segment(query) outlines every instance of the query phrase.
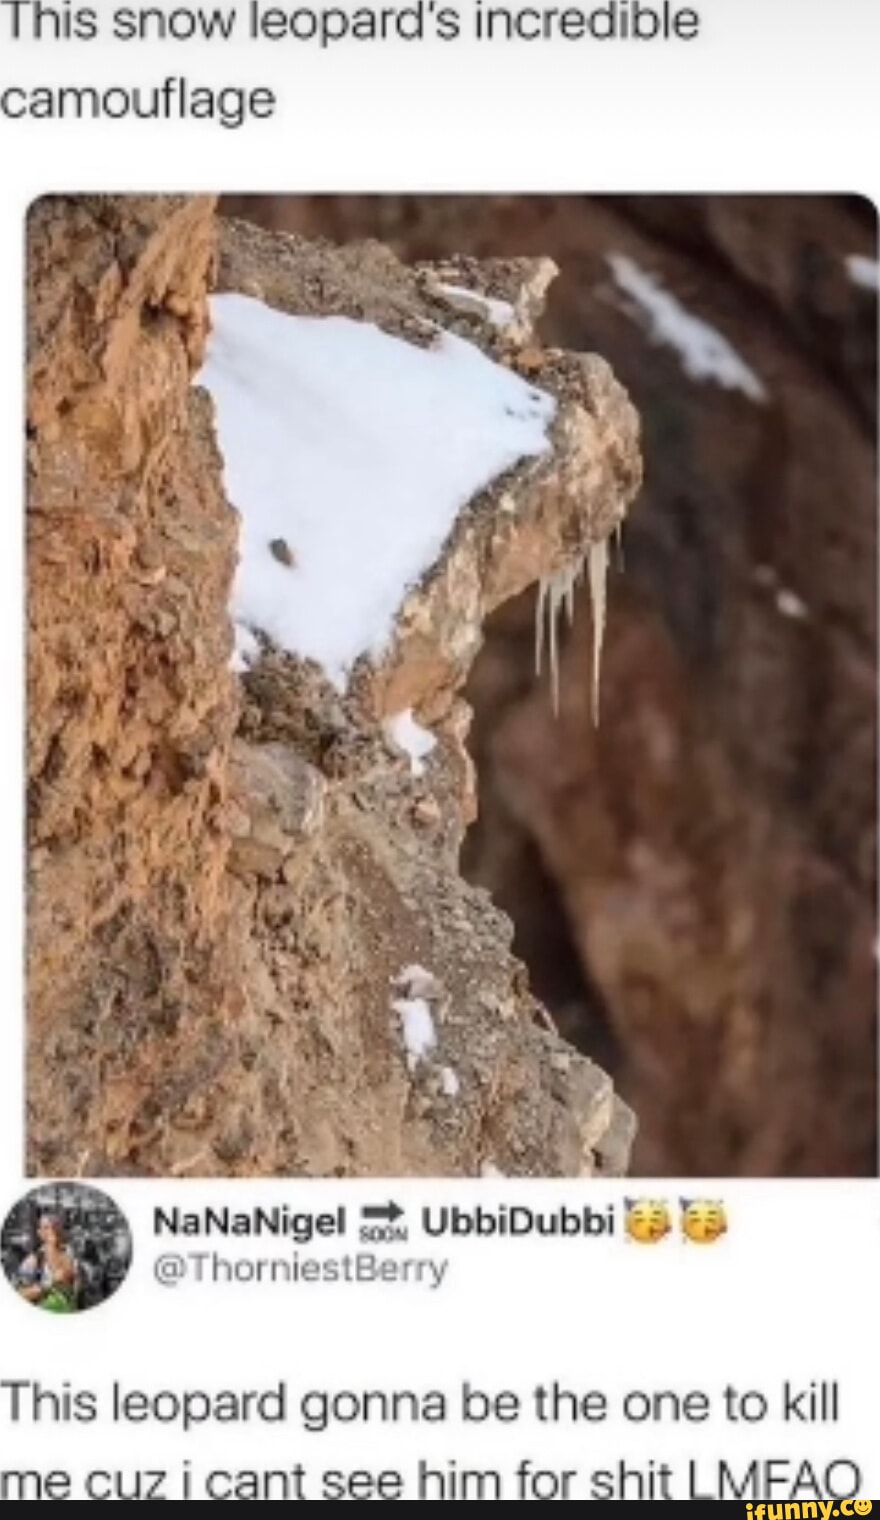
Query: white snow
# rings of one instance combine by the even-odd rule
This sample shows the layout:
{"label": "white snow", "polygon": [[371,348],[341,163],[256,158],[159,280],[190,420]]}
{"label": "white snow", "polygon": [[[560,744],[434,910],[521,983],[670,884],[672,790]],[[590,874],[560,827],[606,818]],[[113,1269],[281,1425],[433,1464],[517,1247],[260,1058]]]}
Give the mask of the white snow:
{"label": "white snow", "polygon": [[774,596],[777,609],[782,616],[794,621],[805,622],[810,620],[810,609],[798,594],[783,584],[776,569],[769,565],[762,565],[755,568],[754,575],[756,583]]}
{"label": "white snow", "polygon": [[850,278],[853,284],[862,289],[875,292],[880,292],[880,262],[861,255],[853,255],[848,258],[847,263]]}
{"label": "white snow", "polygon": [[445,1067],[441,1074],[441,1079],[444,1096],[450,1099],[456,1099],[460,1096],[461,1090],[461,1082],[459,1077],[455,1070],[449,1067]]}
{"label": "white snow", "polygon": [[436,288],[437,292],[453,306],[467,312],[472,312],[482,317],[499,330],[503,331],[515,325],[517,320],[517,312],[512,304],[459,286],[443,285]]}
{"label": "white snow", "polygon": [[409,1068],[412,1073],[421,1062],[430,1056],[437,1046],[437,1034],[432,1011],[427,1001],[422,998],[409,998],[396,1001],[393,1005],[394,1011],[400,1019]]}
{"label": "white snow", "polygon": [[777,594],[777,604],[779,611],[784,617],[796,621],[808,621],[810,616],[808,607],[795,592],[782,587]]}
{"label": "white snow", "polygon": [[[212,331],[205,364],[196,381],[213,395],[227,494],[241,516],[240,557],[230,612],[236,624],[263,633],[284,650],[319,663],[341,691],[360,656],[380,657],[387,647],[401,603],[438,557],[459,513],[481,491],[518,462],[545,454],[556,401],[485,356],[477,347],[437,328],[433,347],[422,348],[386,334],[371,324],[340,318],[292,317],[239,294],[222,294],[211,300]],[[280,540],[291,547],[291,563],[279,561],[271,547]]]}
{"label": "white snow", "polygon": [[417,722],[411,708],[390,720],[386,727],[388,737],[393,745],[410,759],[412,773],[416,778],[425,775],[427,760],[437,747],[437,741],[434,735]]}
{"label": "white snow", "polygon": [[234,650],[231,662],[231,669],[236,673],[244,673],[254,665],[259,660],[261,649],[258,641],[251,629],[236,621],[233,626],[234,636]]}
{"label": "white snow", "polygon": [[768,400],[765,385],[720,332],[688,311],[680,301],[627,255],[611,254],[609,262],[620,290],[633,301],[637,315],[654,343],[674,349],[679,355],[685,372],[692,380],[713,382],[726,389],[741,392],[757,404]]}
{"label": "white snow", "polygon": [[420,965],[411,965],[403,970],[394,985],[401,989],[406,996],[412,998],[438,998],[442,993],[440,983],[434,974]]}
{"label": "white snow", "polygon": [[503,1179],[506,1175],[492,1161],[486,1161],[481,1168],[481,1175],[483,1179],[488,1180]]}

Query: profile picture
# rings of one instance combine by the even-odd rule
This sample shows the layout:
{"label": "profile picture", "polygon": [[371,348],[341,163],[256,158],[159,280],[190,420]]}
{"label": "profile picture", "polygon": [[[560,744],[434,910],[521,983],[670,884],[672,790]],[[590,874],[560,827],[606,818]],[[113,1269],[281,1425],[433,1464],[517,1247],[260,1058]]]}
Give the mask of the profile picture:
{"label": "profile picture", "polygon": [[73,1183],[56,1183],[35,1189],[12,1208],[0,1234],[0,1256],[4,1275],[15,1293],[35,1308],[55,1314],[75,1314],[98,1308],[114,1296],[128,1276],[133,1255],[131,1234],[127,1221],[115,1203],[97,1189]]}

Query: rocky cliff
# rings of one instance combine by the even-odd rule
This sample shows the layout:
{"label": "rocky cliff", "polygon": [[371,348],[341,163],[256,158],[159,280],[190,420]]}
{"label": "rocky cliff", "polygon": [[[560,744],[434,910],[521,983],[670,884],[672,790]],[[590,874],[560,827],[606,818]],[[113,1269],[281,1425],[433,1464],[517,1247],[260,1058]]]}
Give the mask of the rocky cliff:
{"label": "rocky cliff", "polygon": [[511,915],[535,986],[572,1039],[606,1061],[641,1120],[635,1167],[659,1175],[874,1175],[877,1157],[876,937],[877,215],[866,202],[839,197],[501,197],[279,198],[241,208],[265,221],[345,238],[374,233],[407,257],[550,255],[561,268],[541,331],[551,342],[600,350],[626,385],[643,419],[647,487],[625,533],[625,573],[615,575],[599,731],[590,718],[591,630],[579,617],[562,654],[562,715],[552,722],[548,692],[532,680],[532,597],[509,604],[493,618],[468,694],[478,716],[471,745],[480,771],[481,817],[467,844],[466,869]]}
{"label": "rocky cliff", "polygon": [[[511,949],[512,928],[485,891],[462,880],[458,857],[476,809],[463,689],[492,612],[537,581],[558,591],[619,527],[641,484],[638,417],[604,361],[541,347],[532,330],[553,271],[539,259],[407,268],[382,246],[340,250],[218,219],[212,198],[75,197],[40,201],[30,213],[28,287],[29,843],[28,1157],[31,1171],[53,1175],[589,1175],[626,1169],[634,1122],[603,1071],[559,1036]],[[342,692],[319,666],[263,638],[244,668],[236,665],[229,608],[239,551],[239,519],[228,492],[211,399],[198,384],[211,324],[210,292],[236,292],[282,313],[353,320],[422,347],[442,328],[554,401],[547,453],[516,465],[466,505],[420,582],[407,590],[382,658],[363,658]],[[430,760],[413,759],[405,739],[407,721],[430,736]],[[274,542],[296,596],[296,548]]]}

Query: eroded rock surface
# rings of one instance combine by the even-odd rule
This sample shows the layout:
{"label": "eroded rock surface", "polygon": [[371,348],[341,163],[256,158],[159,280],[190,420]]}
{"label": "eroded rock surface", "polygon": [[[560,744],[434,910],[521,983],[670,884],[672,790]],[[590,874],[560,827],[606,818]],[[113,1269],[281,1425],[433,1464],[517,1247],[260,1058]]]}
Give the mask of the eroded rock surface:
{"label": "eroded rock surface", "polygon": [[235,557],[235,526],[222,491],[209,406],[189,385],[205,334],[205,291],[214,257],[214,211],[209,200],[81,198],[38,202],[29,224],[28,426],[29,1154],[31,1170],[51,1174],[144,1165],[162,1157],[169,1108],[179,1118],[196,1091],[207,1091],[232,1058],[226,1018],[231,999],[224,808],[228,754],[236,722],[237,696],[227,669],[231,637],[224,611]]}
{"label": "eroded rock surface", "polygon": [[[468,871],[512,913],[537,986],[569,1033],[591,1052],[603,1050],[641,1121],[635,1168],[659,1175],[874,1175],[877,1157],[876,960],[876,524],[877,290],[852,278],[852,258],[877,272],[877,215],[866,203],[840,197],[502,197],[277,198],[252,214],[342,238],[374,233],[408,257],[550,255],[561,268],[542,331],[558,343],[602,351],[631,393],[645,424],[646,490],[626,532],[625,572],[613,581],[601,730],[590,721],[591,635],[589,616],[579,617],[564,657],[560,722],[533,681],[530,599],[506,606],[494,619],[469,692],[478,718],[472,746],[481,774],[481,821],[468,847]],[[621,258],[675,299],[680,316],[705,322],[732,344],[760,386],[731,390],[693,374],[615,281],[611,260]]]}
{"label": "eroded rock surface", "polygon": [[[219,223],[209,198],[79,198],[42,201],[31,213],[29,285],[29,1167],[44,1174],[581,1175],[625,1170],[634,1126],[605,1073],[556,1035],[511,950],[512,928],[484,893],[461,880],[457,857],[475,810],[473,767],[466,749],[470,714],[459,695],[492,610],[615,529],[641,484],[638,421],[604,362],[540,349],[530,330],[550,274],[543,263],[408,270],[378,245],[348,253]],[[229,594],[236,556],[237,521],[225,497],[208,398],[191,384],[204,356],[209,288],[247,293],[289,312],[356,317],[423,344],[432,323],[448,326],[559,398],[551,455],[514,470],[462,514],[439,560],[402,608],[392,649],[378,667],[364,663],[345,697],[313,666],[271,647],[241,682],[230,674]],[[390,741],[386,721],[407,707],[431,728],[438,745],[423,773]],[[512,304],[517,319],[503,333],[479,304],[463,311],[437,288],[466,277],[469,290]],[[419,1058],[404,1040],[407,1005],[419,998],[433,1037]]]}

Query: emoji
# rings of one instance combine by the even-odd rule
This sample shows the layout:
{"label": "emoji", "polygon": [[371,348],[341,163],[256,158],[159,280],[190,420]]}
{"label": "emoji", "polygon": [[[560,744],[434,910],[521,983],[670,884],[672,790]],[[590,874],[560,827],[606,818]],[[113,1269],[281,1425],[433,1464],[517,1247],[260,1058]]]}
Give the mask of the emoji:
{"label": "emoji", "polygon": [[672,1232],[672,1219],[670,1209],[665,1200],[642,1199],[626,1201],[626,1226],[628,1237],[640,1244],[657,1244]]}
{"label": "emoji", "polygon": [[722,1202],[707,1200],[682,1200],[682,1226],[685,1238],[692,1243],[702,1245],[716,1243],[728,1230],[728,1218],[726,1208]]}

